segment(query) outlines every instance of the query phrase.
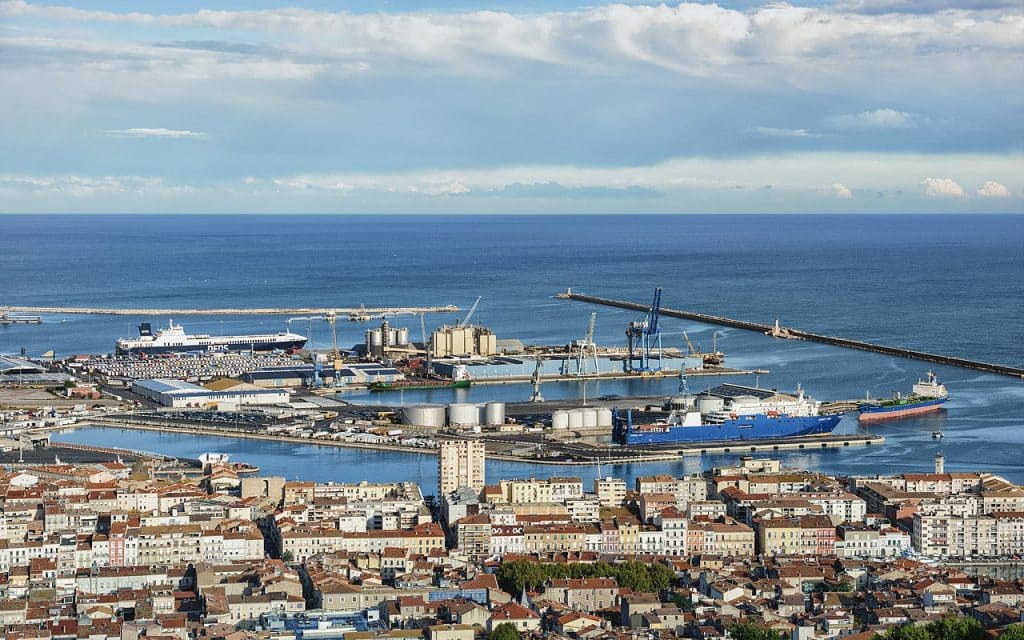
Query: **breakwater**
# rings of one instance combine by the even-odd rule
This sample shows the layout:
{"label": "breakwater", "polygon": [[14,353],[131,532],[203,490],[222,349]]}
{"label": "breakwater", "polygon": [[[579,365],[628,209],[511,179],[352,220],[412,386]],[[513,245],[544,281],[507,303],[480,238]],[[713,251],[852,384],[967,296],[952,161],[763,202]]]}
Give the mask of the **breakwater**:
{"label": "breakwater", "polygon": [[[1010,366],[996,364],[896,347],[877,344],[834,336],[822,335],[791,328],[781,328],[777,326],[723,317],[710,314],[673,309],[662,307],[660,311],[661,315],[748,330],[790,339],[798,339],[883,354],[982,371],[1024,379],[1024,369]],[[650,305],[610,299],[568,291],[556,295],[556,299],[565,299],[611,307],[646,312]]]}

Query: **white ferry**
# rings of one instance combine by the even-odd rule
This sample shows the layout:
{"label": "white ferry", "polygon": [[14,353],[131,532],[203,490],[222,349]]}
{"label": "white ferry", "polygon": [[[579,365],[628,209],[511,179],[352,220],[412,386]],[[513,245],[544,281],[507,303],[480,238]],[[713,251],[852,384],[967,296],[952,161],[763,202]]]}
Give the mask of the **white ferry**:
{"label": "white ferry", "polygon": [[168,326],[157,331],[154,336],[150,322],[139,324],[139,338],[121,338],[116,341],[116,354],[121,355],[151,355],[196,352],[224,352],[228,351],[245,352],[249,351],[262,352],[278,350],[286,351],[302,348],[308,339],[304,336],[289,332],[235,336],[188,335],[182,326],[170,320]]}

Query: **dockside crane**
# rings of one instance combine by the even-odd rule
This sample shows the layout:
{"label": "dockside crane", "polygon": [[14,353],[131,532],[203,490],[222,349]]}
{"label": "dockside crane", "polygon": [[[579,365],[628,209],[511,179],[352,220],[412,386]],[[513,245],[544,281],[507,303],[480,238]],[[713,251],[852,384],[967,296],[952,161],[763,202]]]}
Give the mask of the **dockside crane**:
{"label": "dockside crane", "polygon": [[[581,377],[588,376],[594,376],[599,374],[599,364],[597,354],[596,345],[593,339],[597,315],[596,312],[591,314],[589,323],[587,333],[584,339],[576,341],[576,365],[577,363],[576,375]],[[590,367],[591,361],[593,364],[593,371]]]}
{"label": "dockside crane", "polygon": [[[660,314],[661,296],[662,290],[659,286],[654,291],[652,303],[645,317],[631,322],[626,331],[628,347],[628,355],[625,364],[627,372],[642,375],[650,375],[661,371],[661,336],[658,324]],[[656,364],[652,355],[653,349],[657,349],[658,354]]]}
{"label": "dockside crane", "polygon": [[462,321],[459,324],[459,326],[468,326],[469,322],[476,310],[482,298],[479,295]]}
{"label": "dockside crane", "polygon": [[530,400],[531,403],[540,403],[545,401],[541,393],[541,385],[542,377],[541,373],[542,367],[542,359],[539,353],[535,355],[536,359],[535,369],[531,377],[531,380],[533,384],[533,391]]}

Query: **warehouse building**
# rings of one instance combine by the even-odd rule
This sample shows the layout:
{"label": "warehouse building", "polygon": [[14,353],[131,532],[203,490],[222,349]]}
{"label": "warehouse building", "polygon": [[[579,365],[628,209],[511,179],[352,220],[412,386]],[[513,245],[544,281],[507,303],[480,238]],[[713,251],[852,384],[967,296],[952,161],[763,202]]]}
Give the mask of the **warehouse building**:
{"label": "warehouse building", "polygon": [[133,380],[132,385],[133,392],[165,407],[178,408],[198,408],[203,409],[215,407],[221,410],[235,410],[244,406],[286,404],[290,398],[288,392],[280,389],[268,389],[249,384],[231,380],[216,380],[203,387],[179,380],[167,379]]}
{"label": "warehouse building", "polygon": [[25,359],[0,356],[0,385],[11,386],[40,387],[63,387],[65,383],[75,380],[72,376],[62,373],[52,373],[30,361]]}

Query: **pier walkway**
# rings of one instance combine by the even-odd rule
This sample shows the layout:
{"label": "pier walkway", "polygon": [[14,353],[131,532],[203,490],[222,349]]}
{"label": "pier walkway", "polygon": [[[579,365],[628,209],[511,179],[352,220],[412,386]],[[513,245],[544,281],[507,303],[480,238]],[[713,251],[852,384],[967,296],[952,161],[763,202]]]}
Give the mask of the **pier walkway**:
{"label": "pier walkway", "polygon": [[384,307],[372,308],[368,307],[348,308],[323,307],[279,308],[220,308],[216,309],[166,308],[125,308],[59,307],[25,306],[3,306],[5,312],[106,315],[149,316],[224,315],[333,315],[337,317],[347,317],[353,321],[400,315],[418,315],[424,313],[455,313],[460,311],[459,307],[452,305],[444,306],[412,307]]}
{"label": "pier walkway", "polygon": [[[678,310],[662,307],[660,311],[662,316],[684,319],[760,332],[767,335],[812,341],[826,344],[913,359],[976,370],[1024,379],[1024,369],[1016,367],[1001,365],[883,345],[839,337],[811,333],[800,330],[734,319],[708,314]],[[556,294],[556,299],[564,299],[636,311],[646,312],[650,309],[648,304],[637,303],[610,299],[573,292],[570,290]]]}

